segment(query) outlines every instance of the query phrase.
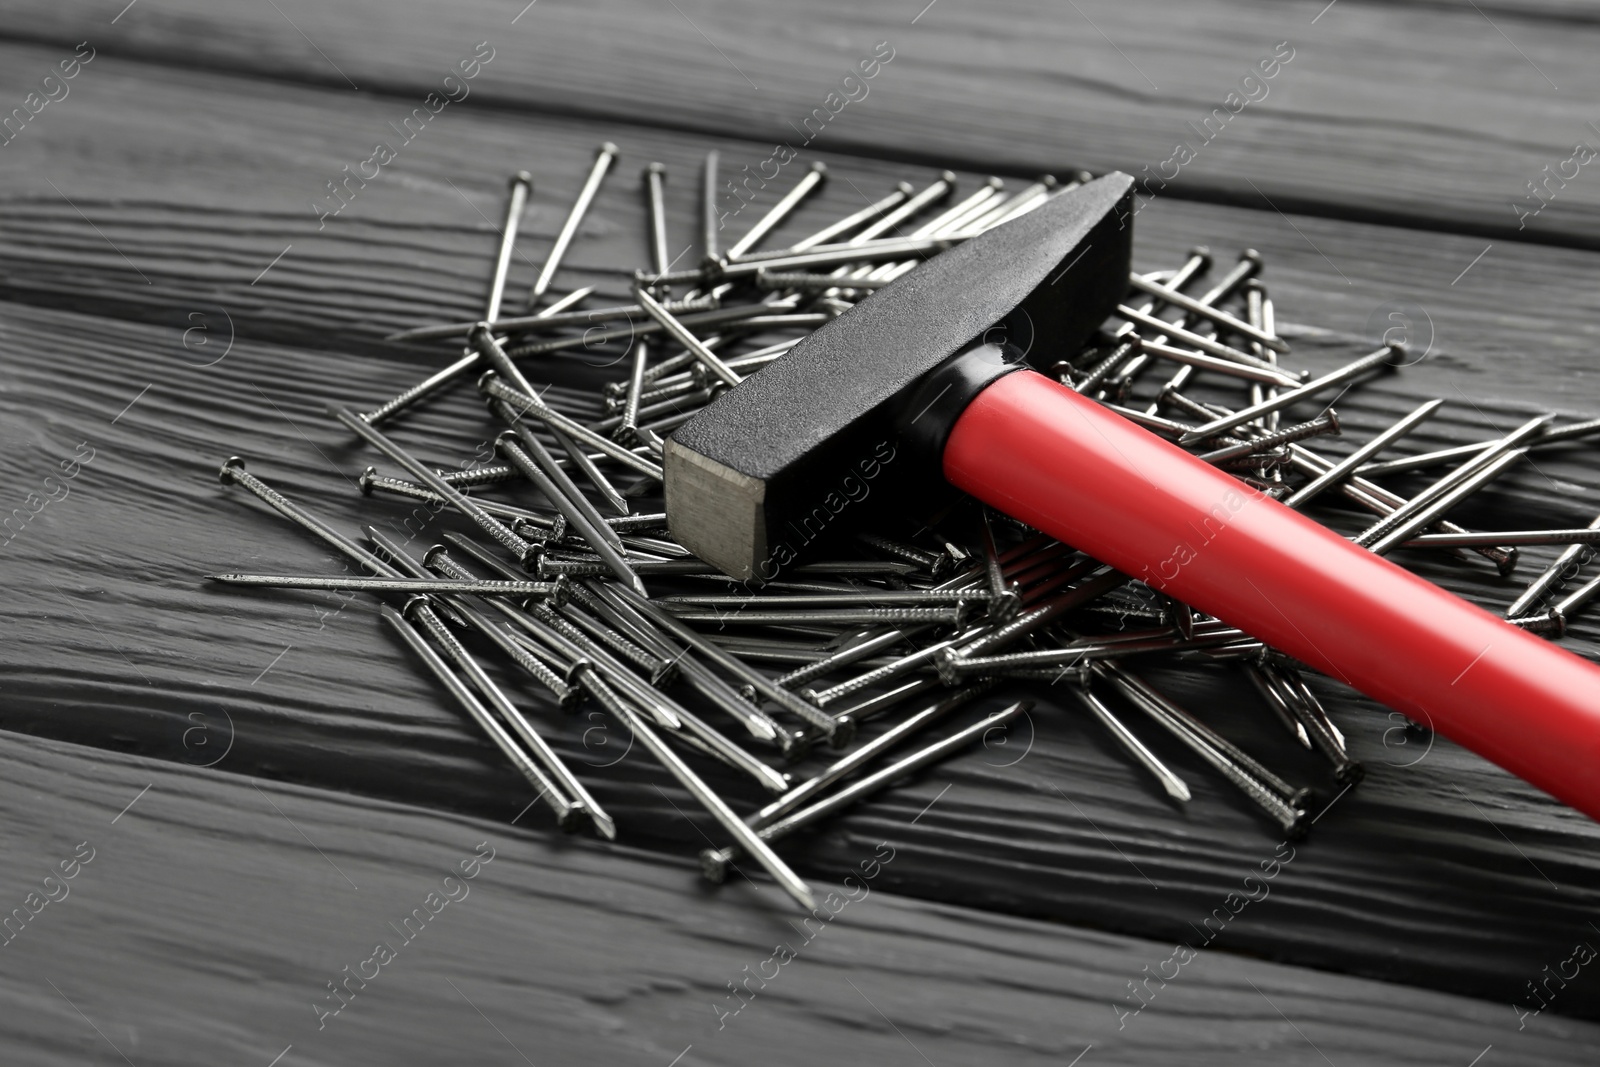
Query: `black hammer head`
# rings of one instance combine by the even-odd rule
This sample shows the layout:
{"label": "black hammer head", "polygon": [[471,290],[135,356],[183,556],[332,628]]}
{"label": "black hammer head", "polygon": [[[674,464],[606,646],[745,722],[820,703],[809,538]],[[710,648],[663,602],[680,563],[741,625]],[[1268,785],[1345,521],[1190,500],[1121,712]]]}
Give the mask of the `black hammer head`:
{"label": "black hammer head", "polygon": [[900,449],[894,422],[898,409],[920,380],[945,360],[978,340],[1003,341],[1042,364],[1075,352],[1127,293],[1131,254],[1131,177],[1116,172],[1049,199],[1044,205],[935,257],[862,301],[705,408],[667,439],[664,455],[666,509],[671,532],[679,542],[732,577],[766,580],[795,556],[794,524],[840,514],[877,479],[905,480],[897,465],[918,462]]}

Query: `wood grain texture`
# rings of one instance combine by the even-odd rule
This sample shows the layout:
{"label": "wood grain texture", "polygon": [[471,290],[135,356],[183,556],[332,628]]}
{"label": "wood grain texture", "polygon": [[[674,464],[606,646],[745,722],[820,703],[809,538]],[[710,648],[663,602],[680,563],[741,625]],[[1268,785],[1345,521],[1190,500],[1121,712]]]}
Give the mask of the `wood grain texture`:
{"label": "wood grain texture", "polygon": [[[656,158],[669,164],[668,198],[674,255],[698,256],[695,181],[703,149],[718,146],[729,159],[762,150],[752,142],[682,136],[636,126],[447,109],[339,215],[320,225],[310,203],[401,116],[390,101],[354,97],[328,107],[324,91],[152,67],[105,55],[84,71],[73,95],[0,153],[6,181],[0,199],[0,297],[168,326],[176,345],[184,330],[203,321],[218,338],[231,318],[239,336],[439,362],[450,348],[380,345],[386,333],[422,323],[477,315],[493,253],[506,173],[530,166],[539,179],[512,271],[512,294],[525,293],[601,139],[618,141],[625,153],[589,215],[561,281],[619,295],[646,253],[638,170]],[[1583,411],[1593,407],[1592,351],[1600,338],[1599,260],[1583,252],[1318,219],[1186,202],[1158,197],[1137,219],[1136,257],[1145,266],[1170,265],[1194,243],[1208,243],[1222,260],[1249,244],[1264,252],[1281,321],[1332,331],[1335,339],[1381,336],[1393,301],[1421,308],[1432,353],[1410,376],[1429,377],[1423,388],[1486,395]],[[905,178],[924,183],[933,169],[829,156],[837,175],[774,241],[824,225]],[[26,87],[25,71],[51,62],[51,49],[0,46],[0,82],[15,92]],[[729,223],[728,234],[739,234],[790,182],[787,174]],[[357,395],[373,398],[410,380],[398,373]],[[125,138],[134,145],[109,167],[102,154]]]}
{"label": "wood grain texture", "polygon": [[[0,766],[0,813],[8,829],[1,901],[19,907],[83,841],[94,852],[0,951],[0,986],[12,1007],[0,1022],[0,1047],[26,1050],[30,1066],[126,1062],[181,1067],[219,1062],[358,1065],[576,1063],[901,1062],[1063,1064],[1093,1046],[1083,1062],[1145,1064],[1175,1057],[1188,1064],[1465,1063],[1491,1045],[1499,1062],[1590,1063],[1600,1049],[1600,1025],[1540,1015],[1519,1032],[1510,1006],[1288,967],[1209,950],[1185,965],[1137,1015],[1117,1016],[1126,983],[1171,955],[1171,945],[912,900],[883,887],[884,879],[918,850],[896,826],[854,841],[858,862],[882,856],[877,879],[832,886],[835,917],[803,927],[773,907],[770,892],[729,885],[714,902],[693,900],[691,865],[634,850],[552,839],[501,819],[470,818],[7,735]],[[347,980],[347,965],[371,980],[348,979],[349,1005],[324,1018],[313,1005],[336,1006],[326,983]],[[458,865],[486,846],[494,858],[464,880]],[[362,965],[380,941],[396,953],[383,967]],[[785,964],[767,963],[780,943],[795,951]],[[738,1004],[727,984],[748,982],[743,1009]]]}
{"label": "wood grain texture", "polygon": [[[547,0],[534,6],[487,0],[437,7],[354,0],[341,3],[190,0],[139,6],[110,26],[98,3],[28,1],[11,3],[7,36],[67,46],[90,36],[97,47],[182,68],[244,72],[330,87],[330,108],[360,91],[409,100],[431,89],[481,39],[500,51],[475,89],[481,106],[635,121],[707,135],[786,141],[879,41],[888,41],[895,54],[860,101],[843,107],[813,144],[827,151],[1022,174],[1083,168],[1157,173],[1181,139],[1197,149],[1162,195],[1593,248],[1600,242],[1600,185],[1589,166],[1550,191],[1554,201],[1521,229],[1515,208],[1544,168],[1568,159],[1577,141],[1596,146],[1593,9],[1574,4],[1358,3],[1272,3],[1267,0],[1061,4],[1032,0],[979,4],[873,5],[817,0],[801,5],[754,5],[702,0],[680,5]],[[1296,56],[1273,81],[1206,143],[1192,132],[1282,40]],[[728,162],[756,166],[770,148]]]}
{"label": "wood grain texture", "polygon": [[[607,123],[463,109],[446,115],[322,232],[306,202],[394,118],[395,97],[365,97],[135,63],[105,53],[75,84],[74,95],[0,155],[7,181],[0,203],[0,359],[5,366],[0,470],[15,507],[82,440],[98,450],[67,499],[49,505],[5,550],[5,727],[175,761],[210,761],[229,730],[233,745],[218,769],[505,820],[527,804],[526,791],[380,631],[360,600],[330,619],[327,598],[223,595],[198,588],[195,574],[222,565],[333,570],[322,551],[213,476],[227,453],[249,454],[254,469],[347,524],[404,512],[357,496],[345,480],[372,459],[329,428],[324,404],[376,399],[410,382],[447,349],[399,351],[377,340],[394,327],[473,314],[488,263],[504,173],[531,163],[541,184],[516,278],[525,286],[598,140],[616,139],[631,156],[592,214],[563,283],[602,282],[614,292],[644,252],[635,166],[662,157],[673,167],[674,234],[692,233],[692,176],[706,142],[759,160],[766,146]],[[1580,935],[1595,903],[1594,826],[1443,742],[1409,770],[1382,711],[1339,698],[1332,709],[1375,774],[1328,814],[1261,914],[1228,931],[1229,950],[1497,998],[1497,1013]],[[883,886],[911,896],[1173,941],[1217,906],[1276,840],[1243,803],[1189,767],[1198,796],[1185,815],[1167,809],[1099,736],[1062,711],[1042,711],[1025,760],[981,751],[786,850],[811,876],[840,877],[887,826],[904,827],[951,781],[956,786],[916,824]],[[1358,430],[1428,394],[1469,397],[1418,442],[1449,442],[1510,426],[1531,404],[1593,414],[1594,255],[1502,241],[1452,285],[1488,241],[1194,203],[1173,195],[1139,215],[1141,263],[1169,264],[1193,241],[1262,248],[1280,311],[1308,364],[1324,368],[1347,355],[1386,301],[1418,303],[1433,321],[1434,351],[1351,415]],[[1597,486],[1584,448],[1539,464],[1555,482],[1518,478],[1482,501],[1472,520],[1508,526],[1592,518]],[[704,841],[665,798],[689,810],[669,781],[630,756],[627,772],[592,777],[636,846],[684,857]],[[1249,694],[1196,676],[1164,684],[1233,736],[1314,780],[1321,770],[1281,745]],[[489,431],[476,405],[459,395],[408,420],[401,437],[444,459],[468,455]],[[927,169],[835,157],[836,179],[810,219],[829,220],[906,173],[925,180]],[[575,761],[609,762],[592,725],[546,717]],[[1516,588],[1480,571],[1433,569],[1456,589],[1503,604]],[[182,342],[196,311],[216,342],[231,319],[236,343],[222,363]],[[5,46],[2,81],[16,89],[53,48]],[[683,867],[682,907],[715,911]],[[570,359],[549,374],[574,386],[597,373]],[[1554,1011],[1594,1014],[1578,987]],[[1592,652],[1595,629],[1581,628],[1573,647]],[[756,799],[736,782],[717,781],[746,804]]]}
{"label": "wood grain texture", "polygon": [[[369,460],[320,412],[363,382],[403,378],[411,368],[379,358],[241,341],[221,364],[203,369],[170,366],[170,330],[16,306],[6,315],[6,484],[32,486],[84,440],[96,451],[63,500],[50,503],[7,546],[5,706],[0,721],[6,728],[178,761],[218,762],[218,768],[503,818],[531,800],[525,788],[377,625],[370,602],[319,595],[241,593],[204,587],[199,574],[231,567],[337,574],[337,561],[241,492],[216,485],[214,468],[226,453],[248,455],[256,472],[353,533],[360,522],[398,523],[405,509],[358,495],[347,479]],[[1283,904],[1236,936],[1239,951],[1509,1000],[1595,907],[1595,825],[1442,741],[1418,765],[1383,712],[1328,689],[1325,695],[1373,775],[1321,821],[1300,865],[1283,878]],[[945,771],[960,787],[914,825],[917,848],[886,882],[911,896],[1176,939],[1213,909],[1275,840],[1245,802],[1158,742],[1194,783],[1198,798],[1183,812],[1172,811],[1097,733],[1049,699],[1011,749],[970,753]],[[627,842],[686,857],[714,834],[666,776],[635,753],[608,771],[627,739],[614,722],[554,712],[531,692],[527,702],[621,822]],[[1333,795],[1324,770],[1282,741],[1251,695],[1212,672],[1189,672],[1161,683],[1233,737]],[[859,837],[914,818],[939,792],[925,781],[784,847],[806,873],[841,876]],[[493,429],[469,397],[458,394],[401,426],[400,439],[443,458],[469,454]],[[1542,483],[1517,478],[1482,503],[1479,513],[1552,506]],[[1472,596],[1505,598],[1511,592],[1485,569],[1435,567],[1435,576]],[[1540,465],[1553,477],[1594,492],[1581,451]],[[760,799],[746,783],[712,772],[718,787],[747,807]],[[1594,627],[1585,624],[1572,644],[1592,654]],[[53,345],[60,354],[52,366],[25,356]],[[1513,410],[1487,400],[1485,410],[1511,420]],[[1385,400],[1399,409],[1416,399],[1402,392]]]}

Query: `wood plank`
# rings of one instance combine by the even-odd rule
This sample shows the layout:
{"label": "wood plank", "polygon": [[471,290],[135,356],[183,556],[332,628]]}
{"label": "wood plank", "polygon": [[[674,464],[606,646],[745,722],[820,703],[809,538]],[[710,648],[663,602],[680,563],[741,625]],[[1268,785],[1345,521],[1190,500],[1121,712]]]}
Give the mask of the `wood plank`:
{"label": "wood plank", "polygon": [[[174,760],[211,761],[238,774],[288,779],[480,815],[518,809],[532,797],[377,624],[370,602],[319,595],[244,594],[205,587],[199,574],[232,567],[342,574],[329,555],[245,496],[214,483],[216,463],[230,451],[250,456],[253,469],[346,529],[403,518],[401,507],[360,497],[345,479],[369,460],[319,411],[360,383],[403,370],[382,359],[243,342],[217,367],[174,370],[139,397],[169,333],[147,326],[12,307],[2,344],[10,388],[4,399],[4,480],[19,497],[86,440],[95,451],[62,501],[50,503],[5,548],[10,595],[4,607],[6,728]],[[1283,878],[1298,894],[1237,937],[1241,951],[1509,1000],[1595,907],[1598,826],[1442,741],[1415,768],[1382,710],[1322,687],[1371,778],[1320,822],[1301,864]],[[1045,692],[1026,759],[1013,768],[1009,752],[973,752],[944,771],[959,788],[907,831],[918,846],[887,882],[910,895],[1163,937],[1181,937],[1189,916],[1204,916],[1274,838],[1243,801],[1169,749],[1198,792],[1185,812],[1173,812],[1100,736]],[[615,723],[557,712],[530,692],[526,701],[622,824],[627,842],[688,856],[712,833],[666,776],[636,754],[608,770],[626,739]],[[1162,683],[1230,736],[1333,796],[1324,769],[1286,744],[1246,691],[1219,673],[1193,670]],[[860,837],[912,819],[939,794],[924,781],[785,847],[805,872],[838,876]],[[400,428],[401,439],[440,456],[465,455],[493,430],[468,397],[459,394]],[[1497,579],[1463,567],[1438,576],[1473,596],[1505,596]],[[1521,508],[1547,495],[1541,482],[1512,479],[1488,507]],[[1594,490],[1581,454],[1540,463],[1549,476]],[[742,806],[760,799],[745,782],[712,776]],[[22,357],[70,336],[54,366]],[[1572,644],[1593,654],[1595,625],[1585,624]],[[1369,916],[1352,932],[1351,912]]]}
{"label": "wood plank", "polygon": [[[1370,4],[1283,6],[1262,0],[1202,0],[1173,7],[1153,0],[1066,8],[1040,0],[932,7],[921,15],[830,0],[762,7],[703,0],[679,7],[623,1],[529,7],[476,0],[443,9],[411,4],[402,15],[380,0],[341,3],[190,0],[138,7],[108,26],[98,3],[18,3],[7,35],[67,47],[89,36],[99,48],[177,66],[309,81],[342,91],[392,94],[409,109],[483,39],[498,56],[472,88],[481,106],[641,121],[705,135],[737,134],[764,144],[755,154],[727,161],[757,167],[772,140],[787,140],[880,40],[895,52],[858,104],[842,105],[814,143],[825,150],[1024,174],[1082,168],[1157,173],[1182,139],[1197,151],[1195,160],[1167,170],[1169,196],[1432,228],[1593,248],[1600,242],[1600,181],[1574,163],[1549,206],[1521,227],[1516,208],[1543,167],[1563,164],[1579,140],[1594,146],[1594,17],[1570,5]],[[1282,40],[1296,56],[1251,104],[1225,102],[1228,94]],[[1240,109],[1209,139],[1190,130],[1223,106]]]}
{"label": "wood plank", "polygon": [[[641,129],[499,115],[458,115],[317,237],[301,197],[387,114],[385,100],[328,109],[320,91],[152,69],[103,57],[101,98],[55,117],[56,131],[31,143],[3,203],[5,295],[59,310],[7,306],[0,355],[7,369],[1,462],[17,503],[85,439],[98,451],[67,499],[51,504],[5,551],[9,599],[6,727],[176,760],[210,760],[230,716],[235,745],[219,766],[483,816],[525,804],[520,784],[446,707],[357,602],[318,629],[333,601],[201,591],[195,575],[222,565],[329,569],[321,551],[212,480],[219,459],[237,450],[309,503],[348,523],[401,513],[358,497],[343,479],[370,461],[321,416],[326,402],[381,397],[414,379],[418,361],[376,341],[390,327],[470,312],[488,260],[501,179],[538,143],[541,195],[527,248],[535,263],[596,140],[608,136],[687,173],[700,146]],[[1307,854],[1305,902],[1236,935],[1239,950],[1509,999],[1573,936],[1594,904],[1593,825],[1444,744],[1407,771],[1382,712],[1342,699],[1333,709],[1376,773],[1322,822]],[[1350,414],[1362,430],[1423,394],[1461,389],[1501,425],[1536,403],[1583,409],[1588,399],[1559,391],[1585,372],[1593,325],[1592,254],[1502,243],[1452,284],[1483,247],[1478,241],[1169,201],[1140,215],[1140,260],[1165,264],[1196,240],[1262,247],[1284,319],[1336,329],[1332,337],[1299,331],[1298,350],[1318,368],[1342,359],[1383,301],[1405,297],[1430,311],[1439,337],[1432,354]],[[1097,737],[1060,712],[1039,714],[1040,736],[1022,769],[995,768],[979,753],[949,769],[961,788],[916,824],[921,861],[896,868],[897,887],[924,897],[1176,939],[1190,915],[1205,916],[1272,839],[1241,802],[1205,780],[1184,819],[1169,812]],[[596,785],[637,844],[684,855],[703,841],[655,791],[665,777],[630,764],[628,775],[595,773]],[[572,279],[618,279],[642,253],[636,187],[621,181],[605,192],[577,249]],[[1505,522],[1495,508],[1587,521],[1596,484],[1580,448],[1542,465],[1571,498],[1555,501],[1544,482],[1512,481],[1475,518]],[[928,781],[791,848],[805,871],[831,877],[850,869],[852,842],[892,816],[906,823],[939,792]],[[1196,676],[1171,687],[1248,746],[1274,752],[1310,780],[1319,770],[1284,753],[1249,697]],[[443,458],[468,455],[488,432],[475,404],[460,395],[406,423],[402,437]],[[850,204],[850,185],[880,189],[906,167],[849,162],[812,218],[830,218]],[[181,341],[195,309],[221,336],[217,304],[239,325],[234,349],[215,367]],[[1504,604],[1515,587],[1474,570],[1440,574],[1460,590]],[[1468,404],[1422,442],[1488,433]],[[690,183],[674,183],[674,233],[690,232]],[[563,750],[596,763],[580,719],[563,730]],[[169,160],[191,135],[212,145],[175,172]],[[108,167],[106,145],[145,145]],[[576,384],[586,372],[569,362],[551,375]],[[1583,627],[1573,647],[1593,652],[1594,629]],[[1353,937],[1350,913],[1379,915]],[[251,285],[290,239],[296,248]],[[51,176],[84,216],[39,177]],[[1530,331],[1544,343],[1523,357]]]}
{"label": "wood plank", "polygon": [[[646,253],[637,172],[650,159],[666,161],[673,254],[698,256],[695,178],[703,150],[718,146],[730,160],[759,147],[749,141],[681,136],[635,126],[449,110],[320,231],[312,201],[397,115],[387,100],[352,99],[329,109],[323,91],[155,68],[105,55],[67,102],[82,106],[41,114],[37,138],[8,145],[0,162],[10,168],[0,201],[0,298],[156,323],[172,329],[174,352],[205,362],[180,346],[183,331],[202,322],[214,339],[232,322],[239,337],[442,360],[449,346],[403,349],[380,343],[384,334],[423,322],[470,318],[478,312],[494,247],[505,174],[531,166],[539,180],[512,272],[514,296],[525,293],[601,139],[612,138],[625,150],[568,259],[564,285],[596,284],[616,296]],[[1596,260],[1583,253],[1364,225],[1197,204],[1173,198],[1156,199],[1138,218],[1137,256],[1150,266],[1171,264],[1192,244],[1208,243],[1224,258],[1246,243],[1264,252],[1281,318],[1347,336],[1380,337],[1393,301],[1420,307],[1430,326],[1432,353],[1412,376],[1448,368],[1471,394],[1583,408],[1582,393],[1549,385],[1584,383],[1600,329],[1600,296],[1589,282]],[[774,241],[813,230],[906,179],[925,183],[935,172],[929,168],[829,156],[837,177]],[[0,45],[0,79],[50,59],[50,50]],[[788,185],[779,183],[729,223],[728,234],[739,234]],[[161,149],[120,151],[114,167],[102,155],[124,140]],[[407,383],[400,373],[357,396]],[[169,152],[183,152],[184,165],[174,170]]]}
{"label": "wood plank", "polygon": [[[1520,1031],[1507,1005],[1298,969],[1210,950],[1187,962],[1138,1015],[1117,1016],[1127,982],[1170,957],[1171,945],[919,902],[884,888],[884,880],[917,850],[899,826],[856,843],[853,861],[878,877],[834,886],[833,917],[798,930],[769,892],[734,886],[706,901],[688,864],[619,847],[555,840],[497,818],[470,818],[6,735],[0,759],[0,812],[8,829],[8,864],[0,883],[7,907],[52,894],[3,947],[0,985],[13,1008],[0,1021],[0,1045],[9,1060],[47,1067],[90,1062],[184,1065],[254,1063],[546,1062],[738,1063],[828,1058],[849,1062],[976,1064],[1069,1062],[1144,1063],[1176,1054],[1193,1065],[1237,1063],[1244,1049],[1279,1064],[1467,1062],[1491,1045],[1502,1062],[1591,1063],[1600,1048],[1600,1026],[1542,1014]],[[75,854],[92,857],[67,881],[42,879]],[[325,1017],[314,1006],[337,1006],[327,983],[344,980],[348,1005]],[[727,991],[732,981],[748,982],[745,1006]],[[792,946],[794,958],[769,964],[778,943]],[[369,965],[379,941],[395,955]]]}

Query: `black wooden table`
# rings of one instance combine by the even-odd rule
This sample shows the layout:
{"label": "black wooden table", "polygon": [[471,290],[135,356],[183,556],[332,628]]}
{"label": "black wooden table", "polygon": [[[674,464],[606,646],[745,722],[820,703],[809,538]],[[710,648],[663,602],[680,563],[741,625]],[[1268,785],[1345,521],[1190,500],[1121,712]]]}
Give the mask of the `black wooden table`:
{"label": "black wooden table", "polygon": [[[1366,391],[1353,440],[1431,395],[1451,401],[1418,446],[1482,439],[1540,410],[1600,415],[1600,164],[1576,166],[1574,144],[1600,145],[1599,12],[1573,0],[1123,3],[762,4],[465,0],[451,5],[291,0],[5,0],[0,13],[0,317],[0,573],[6,578],[0,656],[0,913],[10,913],[0,957],[0,1061],[19,1064],[780,1063],[1594,1063],[1600,1048],[1600,966],[1558,984],[1580,944],[1600,945],[1600,827],[1447,742],[1406,741],[1386,711],[1320,680],[1313,682],[1371,773],[1292,847],[1225,785],[1197,775],[1185,810],[1166,803],[1098,735],[1046,693],[1024,758],[974,750],[784,848],[803,875],[834,895],[829,922],[803,924],[767,882],[704,886],[692,857],[712,832],[669,778],[637,762],[611,770],[592,721],[546,717],[624,830],[616,846],[553,831],[522,782],[383,632],[370,601],[217,592],[198,578],[215,569],[337,571],[324,551],[215,478],[230,453],[346,527],[405,514],[352,484],[371,457],[325,414],[328,403],[371,404],[450,358],[450,347],[385,344],[393,329],[478,314],[508,174],[524,167],[537,179],[510,292],[525,293],[600,141],[623,150],[560,279],[619,297],[646,254],[638,169],[665,162],[674,249],[696,257],[698,160],[714,146],[731,176],[757,170],[785,142],[833,175],[791,234],[949,166],[969,181],[1110,169],[1158,175],[1180,140],[1199,147],[1136,219],[1139,268],[1170,266],[1198,242],[1225,257],[1260,248],[1283,332],[1307,367],[1332,368],[1395,307],[1431,339],[1426,359]],[[1486,528],[1583,524],[1600,508],[1592,445],[1553,451],[1472,502],[1462,519]],[[1230,736],[1313,779],[1326,770],[1287,748],[1245,690],[1200,669],[1161,682]],[[416,412],[395,433],[443,460],[469,454],[492,429],[467,391]],[[1176,949],[1256,871],[1277,860],[1270,888],[1190,958]],[[1497,609],[1522,588],[1484,568],[1434,565],[1428,576]],[[861,60],[892,57],[823,127],[805,122]],[[608,371],[568,358],[545,375],[571,404]],[[383,941],[401,947],[353,997],[329,993]],[[381,143],[401,144],[379,176],[327,198]],[[402,140],[404,124],[434,91],[457,98]],[[476,873],[459,899],[430,898],[463,860]],[[1565,643],[1600,655],[1600,625],[1581,620]],[[780,177],[729,228],[737,234],[789,181]],[[1280,61],[1270,81],[1242,80],[1270,56]],[[1230,91],[1254,98],[1215,118]],[[476,78],[444,81],[476,56]],[[1552,554],[1531,549],[1522,579]]]}

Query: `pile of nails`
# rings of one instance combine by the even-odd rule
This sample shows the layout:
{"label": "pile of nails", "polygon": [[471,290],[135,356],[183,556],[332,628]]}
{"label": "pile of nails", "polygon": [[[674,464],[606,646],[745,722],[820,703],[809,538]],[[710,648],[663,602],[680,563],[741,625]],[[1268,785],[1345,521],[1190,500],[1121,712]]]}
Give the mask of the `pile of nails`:
{"label": "pile of nails", "polygon": [[[374,592],[394,633],[535,789],[561,826],[615,837],[616,824],[540,732],[560,730],[560,709],[586,700],[626,729],[719,823],[725,847],[702,852],[703,870],[714,881],[745,854],[809,909],[810,893],[772,844],[967,746],[1028,710],[1015,688],[1057,683],[1175,803],[1189,800],[1189,786],[1124,721],[1129,709],[1224,778],[1290,835],[1306,831],[1317,795],[1284,779],[1148,683],[1145,668],[1165,661],[1217,663],[1242,671],[1295,742],[1325,757],[1335,781],[1351,786],[1362,772],[1297,664],[1228,626],[970,500],[857,539],[840,557],[797,564],[758,588],[723,577],[672,540],[660,502],[662,435],[858,300],[945,248],[1030,210],[1082,182],[1045,178],[1009,195],[998,178],[962,197],[948,172],[919,191],[907,184],[779,251],[757,247],[823,183],[827,171],[815,165],[732,246],[718,251],[717,153],[707,155],[702,186],[705,260],[693,270],[671,271],[661,164],[643,170],[651,269],[635,272],[631,304],[586,309],[587,287],[551,298],[561,264],[618,151],[602,146],[519,316],[502,315],[502,295],[532,178],[513,176],[483,321],[422,326],[394,339],[466,343],[445,368],[363,415],[340,409],[335,416],[396,469],[363,473],[362,490],[423,501],[462,525],[420,556],[371,525],[364,544],[337,531],[229,459],[221,473],[370,572],[371,578],[220,574],[215,580],[251,585]],[[1600,431],[1600,421],[1557,427],[1545,416],[1493,441],[1387,461],[1376,458],[1441,407],[1433,399],[1336,461],[1307,442],[1341,430],[1331,406],[1307,422],[1279,424],[1290,408],[1307,410],[1393,366],[1392,345],[1315,378],[1286,366],[1258,254],[1248,251],[1209,285],[1210,256],[1198,249],[1174,269],[1131,275],[1127,302],[1076,357],[1048,368],[1058,379],[1296,509],[1336,500],[1374,517],[1355,541],[1381,554],[1406,545],[1512,568],[1519,544],[1571,545],[1507,612],[1532,630],[1555,632],[1600,586],[1599,578],[1534,616],[1600,529],[1470,533],[1443,516],[1533,449]],[[433,395],[472,379],[504,431],[494,440],[501,463],[450,472],[415,456],[381,429]],[[548,402],[536,379],[559,374],[559,353],[610,347],[628,372],[592,398]],[[487,655],[554,699],[514,699],[484,668]],[[1450,468],[1424,490],[1405,498],[1379,483],[1387,474]],[[718,764],[726,800],[694,768]],[[779,767],[817,768],[800,781]]]}

